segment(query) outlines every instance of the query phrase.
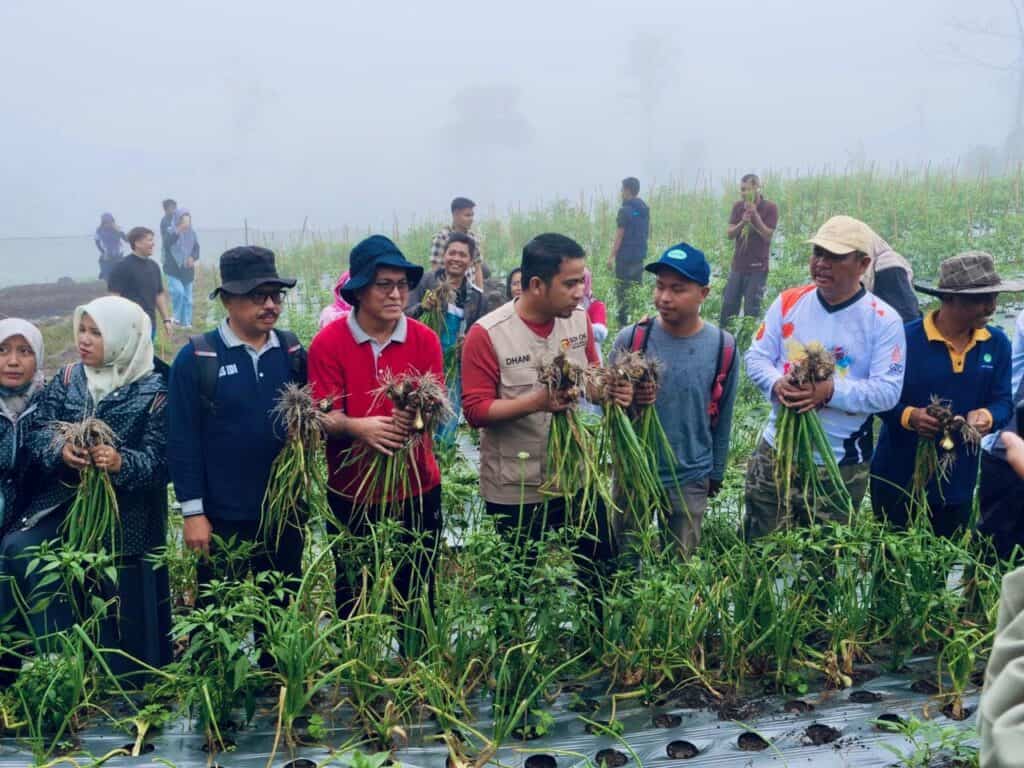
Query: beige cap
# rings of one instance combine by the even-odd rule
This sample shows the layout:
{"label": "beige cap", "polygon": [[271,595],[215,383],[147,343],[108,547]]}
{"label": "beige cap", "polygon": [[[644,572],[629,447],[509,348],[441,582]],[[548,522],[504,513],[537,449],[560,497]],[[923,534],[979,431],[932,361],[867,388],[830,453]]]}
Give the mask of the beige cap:
{"label": "beige cap", "polygon": [[807,241],[837,255],[858,251],[866,255],[872,255],[874,251],[874,245],[878,236],[868,225],[857,219],[843,215],[838,215],[830,218],[820,227],[815,236]]}

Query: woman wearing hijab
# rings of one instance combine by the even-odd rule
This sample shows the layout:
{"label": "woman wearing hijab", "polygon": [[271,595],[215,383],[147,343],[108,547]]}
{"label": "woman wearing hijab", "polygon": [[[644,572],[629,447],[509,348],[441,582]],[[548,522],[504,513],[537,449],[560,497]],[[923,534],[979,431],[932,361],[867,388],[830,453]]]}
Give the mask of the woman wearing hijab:
{"label": "woman wearing hijab", "polygon": [[350,276],[350,272],[346,270],[341,275],[335,285],[334,290],[335,299],[334,303],[324,308],[320,314],[319,323],[320,330],[333,321],[345,316],[351,311],[352,307],[341,295],[340,290]]}
{"label": "woman wearing hijab", "polygon": [[23,494],[25,472],[24,445],[27,437],[36,423],[37,404],[35,399],[42,387],[43,338],[37,327],[24,320],[12,318],[0,320],[0,539],[16,518],[20,503],[24,503]]}
{"label": "woman wearing hijab", "polygon": [[913,271],[908,260],[895,251],[883,238],[876,236],[872,253],[872,262],[863,279],[864,287],[887,303],[897,311],[904,323],[917,319],[922,315],[916,294],[912,288]]}
{"label": "woman wearing hijab", "polygon": [[199,242],[195,231],[192,226],[191,214],[188,209],[180,208],[175,211],[169,228],[163,233],[164,241],[167,246],[163,267],[171,300],[175,323],[185,328],[191,327],[193,312],[193,284],[195,276],[195,263],[199,260],[200,254]]}
{"label": "woman wearing hijab", "polygon": [[125,236],[117,225],[112,213],[102,213],[101,222],[94,235],[94,242],[99,252],[99,279],[106,281],[112,270],[123,258],[122,246]]}
{"label": "woman wearing hijab", "polygon": [[[144,558],[166,542],[166,390],[163,378],[154,372],[149,318],[137,304],[120,297],[106,295],[76,309],[74,318],[80,362],[65,367],[43,390],[38,399],[37,428],[26,441],[37,488],[22,517],[0,543],[0,575],[12,576],[20,594],[33,604],[39,600],[39,571],[26,572],[35,545],[61,539],[61,525],[75,495],[80,470],[90,464],[109,473],[117,499],[120,527],[117,543],[117,583],[106,581],[93,593],[118,602],[101,625],[101,645],[117,648],[155,667],[170,662],[170,611],[167,569],[155,567]],[[84,452],[62,441],[55,431],[54,422],[78,422],[90,416],[103,420],[116,434],[116,447],[100,446]],[[60,595],[45,610],[29,614],[36,635],[69,627],[77,614],[68,595]],[[112,656],[109,660],[116,672],[131,669],[122,657]],[[71,598],[84,609],[90,603],[80,595]],[[0,616],[13,606],[0,604]]]}

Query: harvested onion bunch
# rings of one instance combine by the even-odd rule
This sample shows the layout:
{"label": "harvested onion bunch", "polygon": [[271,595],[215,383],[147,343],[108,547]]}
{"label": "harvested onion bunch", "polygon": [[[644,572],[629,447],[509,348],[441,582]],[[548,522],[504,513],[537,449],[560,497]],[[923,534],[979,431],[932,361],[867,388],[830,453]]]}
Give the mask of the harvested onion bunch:
{"label": "harvested onion bunch", "polygon": [[924,411],[939,422],[939,432],[935,439],[926,439],[918,437],[913,475],[911,485],[911,503],[916,510],[928,510],[928,486],[936,475],[941,483],[946,480],[957,457],[957,438],[973,453],[977,450],[981,440],[981,434],[961,416],[952,413],[952,401],[932,395]]}
{"label": "harvested onion bunch", "polygon": [[[650,366],[640,352],[623,352],[606,368],[599,371],[594,401],[603,408],[602,433],[602,450],[599,455],[608,457],[612,466],[612,474],[617,484],[617,497],[622,503],[623,511],[628,511],[641,521],[660,504],[662,493],[657,461],[653,461],[650,449],[639,437],[625,409],[613,400],[611,392],[613,386],[625,382],[635,385],[648,377]],[[643,411],[654,413],[653,419],[660,428],[655,409],[649,406]]]}
{"label": "harvested onion bunch", "polygon": [[312,396],[311,387],[289,382],[282,390],[272,412],[278,425],[284,429],[286,434],[285,444],[274,460],[261,509],[260,530],[266,541],[279,544],[286,527],[301,528],[311,506],[316,505],[322,513],[326,510],[326,478],[319,468],[320,453],[324,443],[324,436],[319,413],[330,408],[330,401],[316,403]]}
{"label": "harvested onion bunch", "polygon": [[[74,500],[60,528],[68,547],[72,550],[91,553],[106,550],[112,556],[116,556],[121,532],[117,498],[108,471],[97,468],[91,461],[82,469]],[[98,418],[89,417],[80,422],[56,422],[53,426],[55,432],[54,447],[60,449],[67,443],[77,449],[87,451],[95,447],[116,445],[116,436],[110,426]]]}
{"label": "harvested onion bunch", "polygon": [[[775,481],[787,516],[792,513],[791,492],[794,482],[800,483],[805,505],[812,516],[817,505],[826,504],[848,514],[853,514],[852,500],[844,482],[819,416],[814,410],[803,413],[782,406],[777,414],[775,444]],[[835,373],[835,357],[818,342],[811,342],[804,346],[804,356],[795,362],[787,374],[790,385],[804,388],[829,380]],[[816,464],[815,455],[821,456],[822,466]]]}
{"label": "harvested onion bunch", "polygon": [[538,380],[550,395],[573,404],[566,410],[551,414],[544,482],[539,489],[540,493],[547,496],[576,501],[575,507],[579,515],[578,523],[581,528],[589,528],[596,510],[596,502],[599,497],[611,504],[612,498],[606,475],[601,472],[596,458],[598,454],[597,440],[582,419],[577,404],[593,380],[591,369],[582,366],[567,358],[564,353],[560,353],[547,362],[542,362],[538,369]]}
{"label": "harvested onion bunch", "polygon": [[[371,505],[379,504],[382,510],[388,509],[400,516],[403,502],[413,496],[420,489],[419,468],[414,454],[424,440],[452,416],[453,410],[442,381],[432,372],[421,374],[414,371],[391,375],[389,370],[381,380],[381,385],[374,392],[375,400],[386,397],[397,410],[407,410],[414,414],[412,430],[405,444],[390,456],[374,451],[366,471],[353,497],[364,510]],[[361,449],[349,461],[360,461],[366,458],[366,451],[373,451],[368,446],[360,445]]]}
{"label": "harvested onion bunch", "polygon": [[[443,342],[448,334],[448,306],[454,299],[455,292],[450,283],[445,280],[439,282],[435,288],[425,290],[421,301],[422,313],[419,319],[432,330]],[[445,381],[450,386],[454,381],[459,369],[459,358],[461,350],[460,339],[456,340],[443,349],[443,369],[445,373]]]}

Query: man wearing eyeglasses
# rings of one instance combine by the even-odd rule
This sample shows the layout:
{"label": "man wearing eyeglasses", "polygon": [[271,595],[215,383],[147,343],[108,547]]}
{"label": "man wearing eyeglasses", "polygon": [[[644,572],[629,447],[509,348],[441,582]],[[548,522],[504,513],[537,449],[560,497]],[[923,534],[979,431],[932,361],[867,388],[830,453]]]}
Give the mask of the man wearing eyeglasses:
{"label": "man wearing eyeglasses", "polygon": [[[866,224],[845,215],[830,218],[809,242],[814,247],[808,264],[812,283],[784,291],[770,307],[745,358],[748,375],[774,406],[759,444],[749,460],[746,479],[744,535],[749,540],[783,527],[810,522],[814,517],[843,521],[846,512],[826,499],[805,499],[802,478],[793,479],[790,500],[781,499],[775,477],[776,422],[781,407],[803,412],[817,410],[844,483],[857,510],[867,490],[873,447],[872,415],[891,410],[899,400],[904,376],[906,345],[902,319],[894,309],[865,289],[861,281],[871,262],[870,252],[876,235]],[[835,358],[835,373],[825,381],[796,387],[787,376],[794,364],[806,356],[807,347],[817,341]]]}
{"label": "man wearing eyeglasses", "polygon": [[[260,512],[272,464],[284,444],[284,434],[276,425],[272,411],[285,384],[306,382],[306,354],[294,333],[275,329],[287,288],[294,287],[296,280],[277,276],[274,252],[264,248],[245,246],[228,250],[220,258],[221,285],[210,294],[211,299],[219,296],[228,316],[217,329],[192,337],[178,354],[171,369],[168,397],[169,419],[173,426],[168,437],[168,468],[184,518],[184,544],[206,556],[212,554],[211,537],[214,533],[227,542],[233,535],[238,542],[258,542],[247,565],[253,572],[276,570],[290,576],[299,576],[303,542],[300,530],[289,528],[275,545],[265,544],[258,532]],[[211,557],[200,557],[198,569],[200,588],[216,576]]]}
{"label": "man wearing eyeglasses", "polygon": [[[411,291],[423,277],[423,268],[408,261],[389,238],[376,234],[355,245],[350,255],[350,277],[338,292],[354,308],[344,321],[333,322],[318,333],[310,347],[309,368],[314,398],[332,403],[323,423],[328,436],[327,456],[331,493],[328,497],[335,519],[358,538],[371,534],[370,524],[388,518],[402,521],[406,543],[416,538],[425,543],[426,560],[418,563],[418,571],[406,557],[396,570],[393,585],[406,601],[415,582],[431,585],[433,554],[441,528],[441,478],[429,432],[416,435],[409,450],[407,495],[402,498],[377,498],[361,489],[375,455],[391,455],[410,444],[415,414],[407,409],[398,411],[380,389],[392,375],[433,373],[442,383],[444,379],[440,339],[431,329],[403,313]],[[353,608],[360,574],[349,558],[336,550],[336,598],[339,611],[347,613]]]}

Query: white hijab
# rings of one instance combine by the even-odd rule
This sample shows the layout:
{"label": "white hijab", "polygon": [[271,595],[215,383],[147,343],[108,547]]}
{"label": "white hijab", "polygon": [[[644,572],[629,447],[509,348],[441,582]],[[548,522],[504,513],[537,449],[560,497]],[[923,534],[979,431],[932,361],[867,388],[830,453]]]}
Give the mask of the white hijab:
{"label": "white hijab", "polygon": [[0,390],[0,405],[15,416],[20,414],[27,406],[30,399],[43,385],[43,373],[44,347],[42,334],[36,326],[25,320],[18,318],[8,318],[0,320],[0,344],[13,337],[20,336],[24,337],[32,349],[36,359],[36,372],[27,389],[18,392],[8,393]]}
{"label": "white hijab", "polygon": [[154,370],[153,360],[154,351],[151,339],[151,322],[140,306],[124,298],[115,296],[103,296],[75,309],[74,326],[76,333],[83,314],[88,314],[99,329],[103,339],[103,363],[102,367],[84,366],[88,390],[95,405],[112,392],[144,377]]}

